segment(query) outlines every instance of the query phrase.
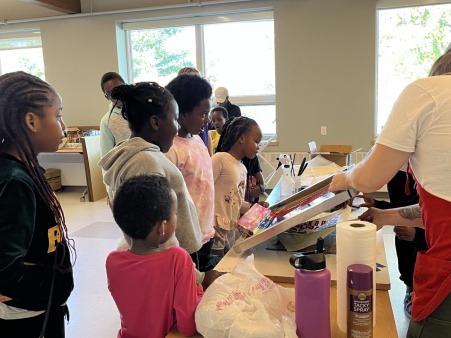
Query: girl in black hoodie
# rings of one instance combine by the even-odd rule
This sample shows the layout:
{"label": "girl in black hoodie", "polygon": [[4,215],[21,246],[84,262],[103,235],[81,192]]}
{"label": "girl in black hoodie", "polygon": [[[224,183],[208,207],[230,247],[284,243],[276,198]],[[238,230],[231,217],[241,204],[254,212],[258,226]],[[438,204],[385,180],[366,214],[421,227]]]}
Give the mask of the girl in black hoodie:
{"label": "girl in black hoodie", "polygon": [[35,76],[22,72],[14,72],[0,76],[0,275],[0,336],[9,338],[64,337],[64,316],[68,314],[66,302],[73,288],[72,266],[70,249],[74,252],[73,242],[68,239],[64,215],[59,201],[45,178],[43,169],[39,166],[37,155],[41,152],[53,152],[58,149],[65,127],[61,114],[62,106],[61,98],[52,87]]}

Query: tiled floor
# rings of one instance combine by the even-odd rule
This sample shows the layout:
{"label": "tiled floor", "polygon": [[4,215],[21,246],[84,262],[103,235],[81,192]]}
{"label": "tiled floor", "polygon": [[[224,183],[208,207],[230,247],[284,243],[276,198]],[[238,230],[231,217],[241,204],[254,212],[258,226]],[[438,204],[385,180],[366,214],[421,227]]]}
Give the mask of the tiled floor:
{"label": "tiled floor", "polygon": [[[115,337],[120,324],[118,312],[107,288],[105,268],[105,260],[108,253],[115,249],[120,237],[120,231],[116,225],[105,199],[95,202],[80,202],[79,198],[83,192],[83,188],[65,188],[63,192],[57,193],[64,209],[70,236],[76,241],[77,259],[74,269],[75,279],[75,288],[68,302],[70,310],[70,321],[66,330],[68,338],[102,338]],[[409,321],[404,313],[402,304],[405,293],[405,287],[398,277],[396,254],[394,246],[394,234],[391,227],[383,227],[385,246],[391,281],[390,295],[399,337],[405,337]]]}
{"label": "tiled floor", "polygon": [[114,220],[110,209],[105,199],[95,202],[80,202],[79,198],[84,189],[66,188],[58,195],[63,207],[70,236],[75,240],[77,259],[74,267],[75,283],[75,288],[68,302],[70,313],[70,320],[66,330],[66,338],[99,338],[116,337],[118,328],[120,324],[118,312],[107,288],[105,265],[105,260],[108,253],[115,249],[121,235],[120,231]]}

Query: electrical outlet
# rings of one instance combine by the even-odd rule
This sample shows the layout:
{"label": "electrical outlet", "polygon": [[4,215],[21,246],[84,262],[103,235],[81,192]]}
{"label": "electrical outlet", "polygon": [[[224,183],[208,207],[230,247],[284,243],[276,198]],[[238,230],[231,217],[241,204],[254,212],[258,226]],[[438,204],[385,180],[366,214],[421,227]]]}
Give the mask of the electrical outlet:
{"label": "electrical outlet", "polygon": [[327,127],[325,126],[321,126],[321,135],[326,135],[327,133]]}

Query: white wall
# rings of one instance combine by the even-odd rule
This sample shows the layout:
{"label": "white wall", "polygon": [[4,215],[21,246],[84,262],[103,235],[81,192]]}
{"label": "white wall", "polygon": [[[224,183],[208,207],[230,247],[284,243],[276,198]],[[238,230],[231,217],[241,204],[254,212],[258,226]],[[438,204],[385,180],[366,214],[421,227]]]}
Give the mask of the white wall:
{"label": "white wall", "polygon": [[[177,15],[214,9],[225,10],[232,7],[244,10],[261,6],[274,8],[275,28],[277,120],[277,130],[279,145],[268,147],[267,151],[306,151],[308,141],[315,140],[318,144],[343,143],[369,149],[374,133],[376,8],[376,0],[265,0],[229,5],[222,5],[160,11],[137,12],[121,14],[84,16],[68,19],[52,20],[16,25],[12,28],[40,27],[43,46],[46,78],[63,97],[65,122],[69,125],[97,125],[107,109],[107,102],[100,89],[100,78],[106,71],[118,71],[125,77],[125,47],[123,43],[123,32],[116,30],[122,21],[165,15]],[[321,125],[327,125],[328,135],[320,136]],[[119,45],[122,49],[118,56],[117,43],[118,39],[122,40]]]}
{"label": "white wall", "polygon": [[[367,150],[374,135],[375,111],[375,53],[376,21],[375,0],[314,0],[292,1],[286,0],[281,2],[275,9],[277,113],[277,131],[280,149],[291,151],[308,149],[307,142],[313,140],[318,144],[351,144],[358,148],[363,147]],[[327,126],[328,135],[320,136],[320,126]]]}

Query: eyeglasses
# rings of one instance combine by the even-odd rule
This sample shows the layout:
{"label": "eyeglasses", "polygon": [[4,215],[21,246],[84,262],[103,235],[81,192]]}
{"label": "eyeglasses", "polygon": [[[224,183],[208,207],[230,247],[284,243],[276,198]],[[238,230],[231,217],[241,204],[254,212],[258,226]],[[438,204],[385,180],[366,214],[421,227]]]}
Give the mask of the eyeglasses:
{"label": "eyeglasses", "polygon": [[110,99],[111,97],[111,91],[113,90],[109,90],[105,92],[104,95],[107,99]]}

